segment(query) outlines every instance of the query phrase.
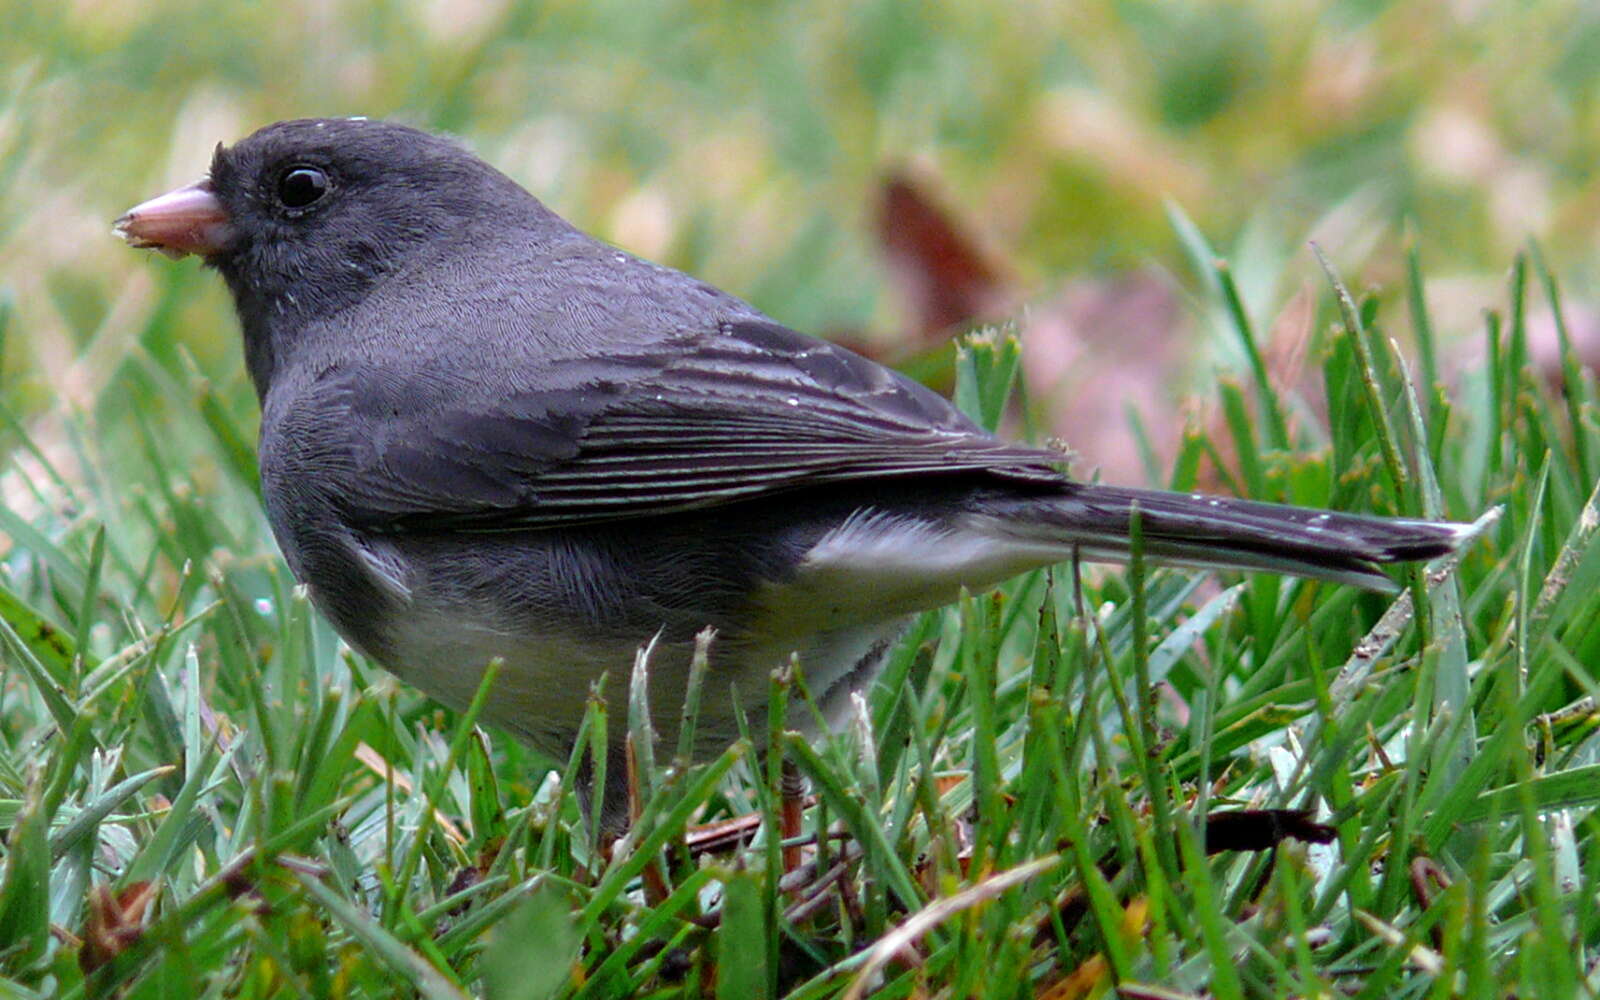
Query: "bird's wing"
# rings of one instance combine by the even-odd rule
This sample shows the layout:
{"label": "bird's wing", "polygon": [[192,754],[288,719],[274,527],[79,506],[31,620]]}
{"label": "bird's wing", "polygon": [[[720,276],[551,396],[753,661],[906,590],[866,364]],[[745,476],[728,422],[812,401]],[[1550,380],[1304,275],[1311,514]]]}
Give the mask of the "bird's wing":
{"label": "bird's wing", "polygon": [[324,390],[321,399],[344,398],[349,427],[367,430],[344,445],[346,516],[373,531],[499,531],[549,527],[707,507],[780,491],[849,480],[975,472],[1015,481],[1059,483],[1058,455],[1004,443],[978,429],[938,394],[851,352],[771,323],[724,323],[714,334],[541,365],[538,387],[484,389],[468,382],[442,392],[437,382],[387,378],[355,369],[339,376],[348,391]]}

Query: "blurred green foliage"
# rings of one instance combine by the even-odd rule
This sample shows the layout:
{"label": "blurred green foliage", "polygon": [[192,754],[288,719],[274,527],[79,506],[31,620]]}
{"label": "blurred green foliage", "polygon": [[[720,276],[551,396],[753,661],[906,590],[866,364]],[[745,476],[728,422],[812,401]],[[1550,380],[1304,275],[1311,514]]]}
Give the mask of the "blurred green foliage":
{"label": "blurred green foliage", "polygon": [[[1162,204],[1174,198],[1237,264],[1248,303],[1268,302],[1280,281],[1310,273],[1301,242],[1319,225],[1334,225],[1341,264],[1381,281],[1399,273],[1394,229],[1410,219],[1434,276],[1494,280],[1516,248],[1535,235],[1574,276],[1595,271],[1600,9],[1583,3],[1436,3],[1100,0],[1078,3],[510,3],[497,0],[245,4],[118,0],[55,4],[10,0],[0,6],[4,104],[0,111],[0,279],[19,307],[5,363],[5,386],[37,409],[116,306],[122,320],[146,317],[161,272],[107,238],[107,223],[129,204],[204,170],[211,146],[283,116],[355,114],[391,117],[454,132],[586,229],[740,292],[799,329],[897,329],[869,219],[883,172],[910,162],[937,178],[948,205],[1015,267],[1026,299],[1042,298],[1071,277],[1181,259]],[[239,379],[221,291],[209,284],[185,290],[180,338],[207,371],[231,386]],[[95,358],[101,379],[127,344],[123,322]]]}
{"label": "blurred green foliage", "polygon": [[[1517,251],[1535,237],[1560,275],[1578,357],[1596,328],[1600,8],[1575,2],[1158,0],[984,3],[508,3],[495,0],[243,3],[0,0],[0,542],[6,670],[0,677],[1,963],[18,981],[83,991],[155,968],[131,996],[166,996],[168,967],[208,969],[218,995],[386,994],[392,972],[429,997],[476,980],[478,937],[503,916],[510,937],[489,939],[482,973],[536,991],[526,960],[559,970],[572,948],[556,934],[527,956],[508,943],[558,919],[569,889],[584,903],[583,995],[645,982],[707,937],[692,917],[709,882],[728,887],[726,920],[685,973],[684,993],[735,988],[769,974],[779,926],[763,870],[675,867],[668,901],[627,914],[618,900],[649,852],[607,866],[526,750],[503,738],[445,759],[447,716],[347,656],[280,567],[251,489],[255,408],[222,284],[199,268],[128,252],[108,231],[123,208],[204,171],[212,148],[283,116],[366,114],[453,132],[586,230],[736,291],[794,327],[891,343],[913,324],[874,222],[886,178],[909,168],[1002,265],[1024,344],[1022,378],[1061,362],[1057,300],[1086,285],[1134,301],[1124,276],[1151,272],[1182,313],[1147,344],[1126,328],[1075,325],[1132,350],[1171,390],[1160,338],[1193,338],[1184,366],[1219,357],[1251,378],[1222,383],[1223,424],[1185,432],[1169,478],[1151,425],[1137,441],[1147,468],[1187,490],[1210,455],[1249,493],[1416,512],[1438,500],[1456,518],[1504,503],[1508,514],[1466,558],[1464,605],[1429,609],[1448,643],[1405,634],[1370,684],[1345,683],[1339,667],[1381,608],[1372,597],[1261,578],[1211,597],[1192,576],[1151,577],[1148,622],[1116,575],[1090,581],[1109,639],[1039,578],[919,626],[918,639],[947,634],[936,665],[907,645],[891,678],[921,677],[876,706],[880,755],[800,757],[828,808],[867,850],[863,928],[875,939],[903,912],[890,896],[948,895],[970,875],[939,845],[883,832],[955,827],[982,786],[986,845],[1005,866],[1071,845],[1073,869],[982,911],[930,946],[930,975],[976,989],[1000,954],[1014,974],[984,983],[1000,994],[1055,947],[1062,970],[1105,954],[1118,972],[1224,996],[1238,974],[1250,996],[1281,996],[1293,961],[1305,996],[1363,977],[1371,996],[1411,975],[1430,941],[1449,962],[1406,981],[1411,992],[1498,997],[1495,974],[1531,995],[1570,995],[1597,947],[1594,714],[1594,650],[1593,384],[1568,371],[1544,381],[1538,336],[1550,325]],[[1246,858],[1214,863],[1213,879],[1180,880],[1141,803],[1166,803],[1169,776],[1201,799],[1295,804],[1302,788],[1334,805],[1345,866],[1321,874]],[[60,929],[83,929],[90,884],[161,874],[160,922],[118,966],[85,980]],[[1195,710],[1150,756],[1120,752],[1154,702],[1107,708],[1098,686],[1121,693],[1152,628],[1171,684]],[[1378,362],[1359,361],[1353,332],[1321,337],[1335,315],[1304,241],[1315,237],[1354,286],[1386,290],[1358,304]],[[1155,924],[1148,951],[1132,952],[1092,854],[1114,848],[1123,873],[1143,868]],[[1371,410],[1388,405],[1444,481],[1385,491]],[[1421,372],[1459,380],[1450,406],[1426,377],[1415,414],[1383,338],[1413,323],[1424,301],[1434,318]],[[1272,334],[1286,315],[1322,352],[1322,386],[1278,386]],[[1090,891],[1092,926],[1039,944],[1013,928],[1059,908],[1069,881]],[[720,772],[663,788],[661,842],[713,795]],[[1010,353],[956,380],[986,419],[1002,416]],[[1406,851],[1450,861],[1456,887],[1441,906],[1407,884]],[[809,997],[841,990],[861,939],[826,941]],[[970,742],[978,771],[968,790],[934,793],[936,773]],[[380,784],[350,762],[359,742],[412,775]],[[315,853],[315,864],[259,866],[243,894],[236,865],[293,849]],[[1308,733],[1308,767],[1286,776],[1275,742]],[[451,840],[424,822],[436,801],[470,833]],[[932,855],[945,882],[923,891],[904,872]],[[1313,955],[1281,922],[1335,929]],[[717,764],[759,794],[738,747]],[[893,809],[860,807],[860,788],[886,792]],[[458,886],[457,875],[491,857],[484,881]],[[1263,434],[1251,406],[1288,414]],[[920,988],[915,970],[896,973],[898,996]],[[1452,761],[1485,734],[1463,778]],[[917,773],[928,805],[898,792]],[[1125,423],[1117,402],[1089,430]]]}

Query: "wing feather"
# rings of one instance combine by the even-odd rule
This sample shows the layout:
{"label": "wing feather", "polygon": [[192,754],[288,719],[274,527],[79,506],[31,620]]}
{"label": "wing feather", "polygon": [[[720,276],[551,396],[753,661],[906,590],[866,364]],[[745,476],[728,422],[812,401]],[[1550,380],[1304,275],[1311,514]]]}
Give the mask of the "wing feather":
{"label": "wing feather", "polygon": [[357,522],[377,531],[499,531],[536,529],[714,506],[765,494],[835,482],[966,473],[1039,483],[1060,482],[1058,455],[1006,444],[983,432],[932,391],[853,353],[771,323],[723,324],[715,333],[617,357],[556,359],[525,387],[487,396],[481,387],[388,379],[388,392],[373,394],[370,377],[346,397],[369,409],[384,408],[383,420],[357,422],[383,431],[350,444],[353,488],[346,513]]}

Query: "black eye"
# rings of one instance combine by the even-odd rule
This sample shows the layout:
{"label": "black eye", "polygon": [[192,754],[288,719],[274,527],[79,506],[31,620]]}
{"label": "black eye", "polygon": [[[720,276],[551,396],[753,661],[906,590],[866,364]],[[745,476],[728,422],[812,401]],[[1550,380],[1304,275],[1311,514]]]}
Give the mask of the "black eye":
{"label": "black eye", "polygon": [[304,208],[320,200],[327,192],[330,186],[329,177],[321,170],[313,167],[297,166],[286,170],[279,178],[277,185],[277,197],[282,204],[289,208]]}

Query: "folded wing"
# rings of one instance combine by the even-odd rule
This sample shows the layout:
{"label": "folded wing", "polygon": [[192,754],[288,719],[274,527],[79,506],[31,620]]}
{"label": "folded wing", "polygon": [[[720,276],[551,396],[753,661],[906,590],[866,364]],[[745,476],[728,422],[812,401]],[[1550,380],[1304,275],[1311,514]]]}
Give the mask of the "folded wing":
{"label": "folded wing", "polygon": [[553,359],[524,387],[435,383],[424,370],[410,379],[385,379],[370,372],[345,372],[340,381],[363,389],[342,394],[350,406],[383,411],[351,424],[381,428],[371,437],[347,443],[351,475],[348,517],[371,530],[405,532],[526,530],[708,507],[761,495],[830,483],[888,478],[969,474],[1045,485],[1061,483],[1058,455],[1004,443],[976,427],[939,395],[862,357],[774,324],[747,322],[610,356]]}

